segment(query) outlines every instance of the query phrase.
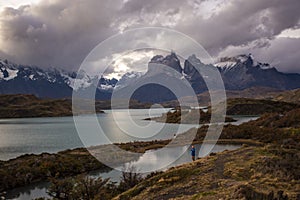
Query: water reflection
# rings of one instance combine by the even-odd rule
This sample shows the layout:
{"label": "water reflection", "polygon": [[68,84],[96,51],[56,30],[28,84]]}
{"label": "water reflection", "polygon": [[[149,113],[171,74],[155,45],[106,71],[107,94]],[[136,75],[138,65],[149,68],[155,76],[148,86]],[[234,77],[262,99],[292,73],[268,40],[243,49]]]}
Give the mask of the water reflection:
{"label": "water reflection", "polygon": [[[192,159],[190,155],[190,146],[181,146],[183,147],[168,148],[164,148],[164,151],[160,151],[152,150],[148,151],[144,154],[136,161],[128,163],[126,164],[136,166],[137,170],[142,169],[145,171],[151,171],[151,169],[157,168],[157,165],[162,166],[160,170],[165,170],[171,167],[177,166],[188,162],[192,162]],[[119,170],[124,166],[120,166],[118,170],[113,170],[105,173],[96,171],[91,173],[92,177],[96,177],[109,178],[114,182],[119,182],[121,174],[123,173]],[[232,150],[236,149],[240,147],[240,145],[215,145],[212,152],[221,152],[225,150]],[[195,157],[202,157],[208,153],[206,152],[199,152],[201,145],[194,145],[197,153]],[[176,160],[176,161],[171,164],[166,166],[166,164],[173,160],[173,159],[178,157],[178,155],[183,155]],[[209,144],[204,144],[208,147],[211,145]],[[203,148],[205,149],[209,149],[211,148]]]}
{"label": "water reflection", "polygon": [[[190,146],[182,146],[178,147],[172,147],[166,148],[162,151],[154,150],[150,150],[145,153],[136,161],[131,162],[126,164],[135,166],[137,170],[142,169],[145,171],[150,171],[157,168],[157,166],[161,166],[161,170],[165,170],[171,167],[177,166],[184,163],[192,162],[190,154]],[[49,185],[46,183],[42,183],[15,189],[10,191],[6,196],[7,199],[12,199],[24,200],[36,198],[41,197],[49,197],[46,192]],[[90,176],[96,178],[96,177],[109,178],[111,181],[119,183],[122,172],[116,169],[108,172],[98,171],[94,171],[90,173]],[[236,149],[240,147],[240,145],[215,145],[212,152],[221,152],[225,150],[232,150]],[[197,153],[196,157],[202,157],[208,153],[206,152],[199,152],[201,145],[194,145]],[[166,164],[173,160],[178,157],[179,157],[176,161],[171,164],[166,166]],[[204,144],[208,147],[203,149],[210,149],[210,144]],[[125,166],[120,166],[119,169],[120,169]]]}
{"label": "water reflection", "polygon": [[38,198],[43,197],[49,197],[47,193],[47,188],[48,188],[50,184],[45,182],[40,182],[42,183],[31,184],[31,185],[15,189],[14,189],[10,191],[5,196],[6,199],[12,199],[25,200]]}
{"label": "water reflection", "polygon": [[[129,165],[134,166],[137,170],[145,172],[146,171],[150,172],[154,169],[160,168],[161,171],[168,169],[168,168],[180,165],[184,163],[191,162],[192,160],[190,153],[191,146],[181,146],[179,147],[172,147],[164,148],[160,151],[161,150],[150,150],[145,153],[136,161],[131,162],[126,164]],[[123,166],[121,166],[116,169],[106,173],[93,173],[94,177],[100,176],[106,178],[111,178],[111,181],[118,182],[121,175],[121,171]],[[240,145],[214,145],[212,152],[221,152],[225,150],[232,150],[236,149],[240,147]],[[196,157],[202,157],[211,152],[206,152],[206,150],[211,149],[212,145],[210,144],[205,144],[203,150],[205,151],[200,152],[201,144],[196,144],[198,145],[194,145],[196,149]],[[171,161],[176,160],[175,163]]]}

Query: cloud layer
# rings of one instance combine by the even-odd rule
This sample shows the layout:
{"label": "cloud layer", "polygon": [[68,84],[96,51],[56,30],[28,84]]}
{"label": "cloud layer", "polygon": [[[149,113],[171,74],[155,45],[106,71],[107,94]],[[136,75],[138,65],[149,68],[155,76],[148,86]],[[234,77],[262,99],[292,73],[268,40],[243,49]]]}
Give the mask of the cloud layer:
{"label": "cloud layer", "polygon": [[284,37],[278,37],[284,30],[300,29],[300,0],[294,0],[254,0],[250,1],[238,0],[189,0],[185,1],[173,0],[130,0],[124,1],[120,0],[108,1],[90,0],[86,1],[80,0],[69,1],[65,0],[42,0],[39,4],[28,6],[23,6],[17,9],[7,8],[0,14],[0,57],[7,58],[15,62],[25,64],[32,64],[44,67],[54,66],[73,70],[77,68],[89,52],[100,42],[113,35],[128,29],[137,27],[150,26],[168,27],[182,32],[198,41],[212,56],[217,57],[252,52],[261,62],[272,62],[279,70],[287,72],[300,72],[300,67],[297,60],[300,55],[300,37],[288,38],[289,34],[285,34]]}

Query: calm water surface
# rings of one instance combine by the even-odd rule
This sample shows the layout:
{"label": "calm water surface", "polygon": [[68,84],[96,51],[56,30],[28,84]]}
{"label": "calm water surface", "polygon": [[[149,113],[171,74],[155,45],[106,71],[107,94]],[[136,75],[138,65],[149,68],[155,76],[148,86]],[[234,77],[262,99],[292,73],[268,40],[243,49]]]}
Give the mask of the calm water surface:
{"label": "calm water surface", "polygon": [[[74,122],[72,117],[56,117],[54,118],[40,118],[6,119],[0,120],[0,160],[7,160],[24,154],[48,152],[52,153],[67,149],[70,149],[84,146],[76,130]],[[85,129],[84,139],[86,146],[105,144],[112,142],[127,142],[137,140],[144,140],[165,139],[172,138],[175,133],[181,133],[193,127],[200,127],[192,124],[186,125],[157,123],[153,121],[145,121],[144,118],[159,116],[169,110],[167,109],[132,109],[130,110],[114,110],[114,116],[110,110],[104,111],[107,113],[97,115],[98,120],[103,130],[99,131],[94,124],[90,122],[93,116],[82,116],[81,124]],[[164,148],[164,151],[152,150],[148,151],[144,154],[136,161],[126,164],[135,165],[137,169],[149,170],[158,168],[164,170],[170,167],[191,161],[189,154],[189,145],[180,147]],[[6,196],[7,199],[29,199],[41,197],[47,197],[46,191],[49,183],[38,183],[9,191]],[[98,177],[109,178],[113,181],[118,182],[121,172],[117,170],[113,170],[109,172],[103,172],[95,171],[89,175]],[[235,149],[240,146],[234,145],[216,145],[212,151],[217,152]],[[239,124],[258,118],[251,116],[234,116],[238,121],[233,124]],[[199,158],[207,152],[199,152],[201,146],[197,145],[196,148]],[[93,138],[95,136],[88,134],[94,131],[98,132],[97,139]],[[176,158],[176,162],[166,165]],[[143,130],[136,128],[137,125],[143,128]],[[131,119],[126,114],[130,112]]]}
{"label": "calm water surface", "polygon": [[[54,153],[60,151],[84,146],[77,133],[72,117],[56,117],[52,118],[33,118],[11,119],[0,119],[0,160],[7,160],[25,154],[35,153],[36,154],[44,152]],[[88,132],[99,131],[95,128],[95,124],[90,124],[89,121],[91,117],[89,116],[84,116],[82,122],[86,128],[87,135],[85,136],[86,146],[105,144],[109,143],[106,138],[107,136],[111,142],[127,142],[137,140],[167,139],[173,137],[174,133],[181,133],[197,125],[188,124],[184,125],[157,123],[153,121],[146,121],[141,119],[149,117],[149,109],[132,109],[130,111],[134,122],[138,125],[144,128],[143,132],[139,131],[132,125],[131,121],[126,114],[129,110],[121,110],[115,111],[115,119],[110,110],[105,111],[105,114],[99,114],[98,117],[99,122],[102,128],[105,133],[100,133],[96,139]],[[239,121],[232,123],[237,125],[247,121],[257,119],[255,116],[234,116]],[[160,115],[168,111],[167,109],[152,109],[150,115],[151,117]],[[152,130],[160,130],[156,135],[152,135],[155,131]],[[128,130],[130,130],[130,135],[127,134]],[[114,122],[118,120],[118,125]],[[124,127],[121,129],[118,127]]]}
{"label": "calm water surface", "polygon": [[[80,147],[84,146],[77,133],[72,117],[56,117],[52,118],[33,118],[11,119],[0,119],[0,160],[7,160],[25,154],[35,153],[36,154],[44,152],[54,153],[63,150]],[[172,137],[175,132],[181,133],[197,125],[185,125],[157,123],[153,121],[147,121],[142,119],[149,117],[149,109],[132,109],[130,111],[132,118],[130,120],[126,114],[129,110],[116,110],[114,117],[111,110],[107,110],[105,114],[100,114],[97,116],[104,133],[99,131],[96,140],[91,133],[94,131],[98,131],[95,124],[90,123],[91,116],[83,116],[82,125],[86,127],[86,135],[84,138],[87,146],[105,144],[109,143],[106,138],[107,136],[111,142],[127,142],[137,140],[142,140],[165,139]],[[151,116],[159,116],[163,113],[169,111],[166,109],[152,109],[150,115]],[[135,132],[135,128],[131,121],[132,120],[141,127],[146,127],[143,132]],[[154,130],[161,130],[155,135],[153,135]],[[126,130],[132,130],[130,135],[127,134]],[[118,120],[118,124],[114,123]]]}

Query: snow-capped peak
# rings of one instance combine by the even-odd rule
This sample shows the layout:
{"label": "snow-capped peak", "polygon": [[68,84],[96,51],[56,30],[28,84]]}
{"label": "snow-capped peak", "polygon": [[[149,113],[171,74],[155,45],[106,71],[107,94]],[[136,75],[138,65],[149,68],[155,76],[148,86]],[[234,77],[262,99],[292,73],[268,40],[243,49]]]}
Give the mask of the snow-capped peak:
{"label": "snow-capped peak", "polygon": [[220,68],[224,70],[228,70],[232,68],[237,65],[238,61],[239,63],[240,61],[238,58],[234,57],[224,57],[220,59],[219,62],[218,62],[214,64],[215,66]]}
{"label": "snow-capped peak", "polygon": [[250,54],[248,55],[243,54],[233,57],[226,57],[220,58],[219,62],[218,62],[213,65],[225,71],[231,70],[232,69],[238,66],[254,67],[258,67],[264,70],[272,68],[269,64],[265,63],[257,62],[259,61],[254,60],[253,56]]}
{"label": "snow-capped peak", "polygon": [[131,71],[133,72],[128,72],[123,75],[116,85],[116,87],[114,88],[118,89],[122,88],[134,82],[142,76],[145,74],[142,72],[137,72]]}
{"label": "snow-capped peak", "polygon": [[6,81],[11,80],[17,77],[17,75],[19,71],[14,65],[15,64],[10,63],[6,60],[0,60],[0,80],[2,80]]}
{"label": "snow-capped peak", "polygon": [[65,79],[65,83],[71,87],[72,89],[76,91],[80,89],[86,88],[92,85],[93,81],[93,79],[87,74],[82,72],[80,75],[81,76],[76,76],[76,74],[70,73],[61,73],[61,74]]}
{"label": "snow-capped peak", "polygon": [[246,55],[247,54],[242,54],[240,55],[239,55],[235,57],[236,59],[237,60],[242,63],[243,63],[250,59],[251,60],[253,60],[252,54]]}

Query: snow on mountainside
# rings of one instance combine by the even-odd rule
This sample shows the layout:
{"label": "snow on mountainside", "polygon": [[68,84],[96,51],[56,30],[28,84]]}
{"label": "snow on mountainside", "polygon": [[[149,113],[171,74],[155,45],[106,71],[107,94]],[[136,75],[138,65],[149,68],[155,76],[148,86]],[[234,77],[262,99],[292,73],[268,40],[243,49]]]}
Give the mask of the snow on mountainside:
{"label": "snow on mountainside", "polygon": [[142,72],[137,72],[131,71],[133,72],[129,72],[125,73],[117,83],[115,87],[117,89],[119,89],[125,87],[127,85],[131,84],[141,77],[141,76],[145,74]]}
{"label": "snow on mountainside", "polygon": [[[29,66],[17,65],[6,60],[0,60],[0,94],[14,94],[18,93],[27,94],[34,94],[39,97],[47,97],[54,98],[71,97],[73,90],[84,90],[90,87],[96,87],[99,92],[111,92],[117,81],[116,79],[112,79],[98,78],[98,76],[93,76],[89,75],[83,71],[80,71],[78,76],[76,72],[70,72],[63,70],[59,70],[54,68],[46,69],[42,69],[37,67]],[[106,99],[110,95],[104,95]]]}
{"label": "snow on mountainside", "polygon": [[92,85],[92,78],[85,74],[79,79],[77,77],[77,81],[75,85],[76,78],[76,74],[71,74],[63,73],[61,74],[65,79],[65,83],[69,85],[73,90],[79,90],[81,88],[86,88]]}
{"label": "snow on mountainside", "polygon": [[223,79],[226,89],[231,90],[241,90],[252,87],[268,87],[277,89],[282,90],[286,90],[295,89],[300,87],[300,74],[295,74],[284,73],[280,72],[275,68],[266,63],[262,63],[254,60],[250,53],[249,55],[241,55],[234,57],[229,57],[221,58],[219,63],[214,64],[219,70]]}
{"label": "snow on mountainside", "polygon": [[233,69],[238,66],[239,63],[242,63],[252,67],[258,67],[261,69],[271,69],[270,65],[266,63],[261,63],[257,61],[254,60],[251,54],[247,55],[246,55],[242,54],[244,55],[239,55],[235,57],[225,57],[221,58],[219,62],[215,63],[214,66],[218,67],[220,70],[225,71],[225,72]]}
{"label": "snow on mountainside", "polygon": [[13,64],[9,63],[5,60],[6,61],[0,60],[0,80],[4,80],[7,81],[15,78],[16,77],[19,70],[14,67]]}
{"label": "snow on mountainside", "polygon": [[[251,54],[247,55],[240,55],[233,57],[226,57],[219,60],[221,61],[213,65],[207,65],[201,62],[195,55],[191,55],[188,59],[184,61],[183,71],[182,72],[180,63],[174,58],[177,58],[176,54],[173,51],[171,54],[165,57],[161,56],[154,56],[149,63],[149,69],[151,66],[151,62],[164,64],[176,70],[180,73],[181,72],[186,79],[190,83],[194,90],[198,94],[207,91],[206,82],[205,84],[204,78],[208,78],[212,79],[215,77],[202,77],[196,69],[195,66],[202,68],[212,68],[216,67],[219,71],[225,86],[225,90],[243,90],[247,88],[256,87],[266,87],[281,90],[288,90],[293,89],[300,88],[300,74],[284,73],[277,71],[276,68],[272,67],[268,64],[259,62],[254,60]],[[153,68],[158,67],[160,66],[153,66]],[[156,70],[155,68],[150,70]]]}
{"label": "snow on mountainside", "polygon": [[[61,84],[64,83],[74,90],[84,89],[89,87],[93,84],[96,84],[98,77],[89,75],[82,70],[78,76],[76,72],[68,72],[64,70],[60,70],[52,68],[45,70],[35,67],[18,65],[11,63],[6,60],[0,60],[0,82],[5,81],[16,79],[22,79],[28,81],[35,81],[42,80],[47,81],[51,83],[57,83]],[[98,83],[98,88],[104,90],[111,90],[116,84],[117,80],[100,78],[99,85]],[[74,84],[77,79],[76,85]]]}
{"label": "snow on mountainside", "polygon": [[116,85],[118,81],[117,79],[113,78],[112,79],[104,78],[103,76],[99,79],[98,88],[98,89],[110,92],[112,92],[112,91]]}
{"label": "snow on mountainside", "polygon": [[[189,82],[197,94],[207,91],[207,87],[203,78],[195,68],[194,64],[201,68],[204,67],[213,68],[217,67],[220,73],[227,90],[243,90],[247,88],[258,87],[266,87],[281,90],[288,90],[300,88],[300,74],[292,74],[279,72],[268,64],[255,61],[251,55],[241,55],[234,57],[229,57],[221,58],[220,61],[212,65],[207,65],[203,63],[195,55],[191,55],[182,66],[180,61],[174,51],[170,54],[166,56],[157,55],[152,58],[148,64],[148,70],[145,74],[138,72],[127,72],[120,80],[90,75],[81,70],[77,76],[77,72],[68,72],[63,70],[51,69],[46,70],[30,66],[17,65],[0,59],[0,94],[33,94],[39,97],[47,97],[54,98],[71,97],[74,90],[87,91],[96,87],[96,98],[103,100],[110,99],[113,89],[126,89],[126,85],[139,83],[143,79],[156,76],[169,78],[168,76],[174,78],[178,76],[178,81],[185,79]],[[141,87],[135,96],[136,100],[155,102],[166,101],[173,97],[169,90],[148,85],[147,87]],[[164,66],[171,67],[166,69]]]}

